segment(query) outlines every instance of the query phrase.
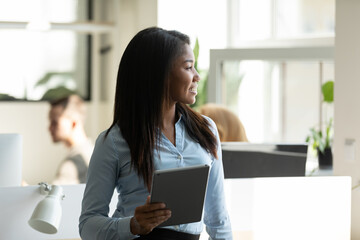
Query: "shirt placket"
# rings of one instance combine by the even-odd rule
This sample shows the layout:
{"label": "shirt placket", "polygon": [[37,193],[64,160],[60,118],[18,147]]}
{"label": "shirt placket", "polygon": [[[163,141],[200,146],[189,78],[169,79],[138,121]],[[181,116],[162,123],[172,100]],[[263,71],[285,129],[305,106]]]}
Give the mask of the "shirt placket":
{"label": "shirt placket", "polygon": [[178,121],[175,125],[175,131],[176,145],[178,166],[183,168],[184,164],[183,154],[184,138],[184,125],[180,122],[182,121]]}

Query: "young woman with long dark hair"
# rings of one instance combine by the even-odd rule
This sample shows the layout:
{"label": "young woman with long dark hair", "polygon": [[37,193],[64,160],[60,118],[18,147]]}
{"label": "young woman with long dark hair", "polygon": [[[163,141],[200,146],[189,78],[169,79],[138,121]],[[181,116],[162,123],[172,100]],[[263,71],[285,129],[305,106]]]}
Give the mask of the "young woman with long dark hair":
{"label": "young woman with long dark hair", "polygon": [[[200,78],[194,67],[195,61],[188,36],[176,31],[169,31],[155,27],[141,30],[129,43],[122,57],[118,71],[113,121],[109,129],[99,135],[90,163],[79,226],[80,234],[84,240],[95,239],[168,239],[198,239],[205,223],[207,231],[211,239],[232,239],[231,227],[225,205],[223,181],[223,172],[220,143],[216,127],[212,120],[192,110],[188,105],[194,103]],[[154,170],[176,168],[201,164],[211,165],[205,201],[203,221],[199,222],[159,228],[156,227],[171,216],[171,209],[167,209],[164,203],[149,203],[149,193]],[[119,194],[117,208],[112,217],[108,216],[110,202],[115,188]]]}

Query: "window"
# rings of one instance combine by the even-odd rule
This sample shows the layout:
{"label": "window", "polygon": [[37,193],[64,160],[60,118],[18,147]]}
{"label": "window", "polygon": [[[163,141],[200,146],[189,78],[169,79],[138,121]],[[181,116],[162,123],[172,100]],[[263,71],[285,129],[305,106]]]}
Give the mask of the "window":
{"label": "window", "polygon": [[208,0],[204,1],[184,0],[158,0],[158,26],[170,30],[174,29],[182,32],[188,35],[191,39],[192,47],[194,46],[196,38],[198,38],[200,49],[198,64],[201,69],[207,69],[209,62],[209,49],[214,48],[222,48],[226,47],[227,35],[227,5],[225,0]]}
{"label": "window", "polygon": [[226,105],[229,109],[238,114],[246,129],[248,139],[252,142],[303,142],[310,127],[326,118],[331,112],[321,111],[321,84],[334,77],[334,68],[332,60],[333,54],[333,47],[304,48],[256,49],[225,49],[211,50],[211,60],[209,84],[209,101]]}
{"label": "window", "polygon": [[85,34],[80,34],[70,31],[35,32],[23,30],[2,30],[0,34],[2,41],[0,48],[0,62],[1,66],[5,66],[0,73],[0,92],[9,99],[36,100],[42,99],[47,100],[56,92],[69,90],[78,92],[84,99],[89,99],[89,85],[90,81],[89,68],[89,36]]}
{"label": "window", "polygon": [[230,0],[230,27],[229,37],[230,46],[242,46],[242,42],[258,40],[292,39],[297,38],[304,38],[327,37],[334,35],[335,25],[335,0],[254,0],[250,1],[246,0]]}
{"label": "window", "polygon": [[319,0],[312,1],[306,0],[231,0],[229,10],[230,28],[228,36],[229,49],[221,49],[211,50],[210,59],[209,87],[208,91],[209,101],[225,105],[237,114],[244,124],[248,138],[252,142],[304,142],[311,127],[320,128],[333,116],[333,106],[326,106],[322,102],[321,85],[328,80],[334,80],[333,48],[334,42],[335,1]]}
{"label": "window", "polygon": [[[93,5],[99,1],[82,0],[0,0],[0,38],[2,42],[0,46],[0,63],[2,67],[0,74],[0,100],[14,100],[29,101],[50,100],[71,92],[76,92],[87,100],[91,99],[92,68],[93,36],[98,32],[107,32],[111,29],[108,24],[95,24],[93,13]],[[100,6],[105,9],[109,6],[110,1],[104,1]],[[98,21],[110,21],[105,17],[99,14]]]}

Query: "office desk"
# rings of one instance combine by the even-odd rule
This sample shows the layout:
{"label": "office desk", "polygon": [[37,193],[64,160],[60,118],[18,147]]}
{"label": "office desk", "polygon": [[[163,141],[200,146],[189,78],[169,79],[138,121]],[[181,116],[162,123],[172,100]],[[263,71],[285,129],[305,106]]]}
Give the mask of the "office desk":
{"label": "office desk", "polygon": [[[226,179],[225,182],[227,206],[232,224],[234,240],[318,240],[322,239],[331,240],[350,240],[351,204],[351,177],[325,177],[319,176],[317,177],[290,177],[270,178]],[[202,240],[208,239],[205,230],[201,237]]]}

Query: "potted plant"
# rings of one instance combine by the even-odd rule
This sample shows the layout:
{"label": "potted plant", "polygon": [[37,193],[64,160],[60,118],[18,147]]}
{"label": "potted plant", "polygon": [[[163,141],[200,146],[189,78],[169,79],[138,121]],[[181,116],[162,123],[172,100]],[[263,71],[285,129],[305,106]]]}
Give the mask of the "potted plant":
{"label": "potted plant", "polygon": [[331,168],[332,166],[332,148],[331,150],[332,142],[332,117],[327,124],[324,132],[324,134],[322,130],[316,130],[315,128],[311,128],[310,130],[311,134],[307,137],[306,142],[310,143],[312,144],[312,148],[316,151],[318,158],[319,164],[319,168],[322,169],[327,168]]}
{"label": "potted plant", "polygon": [[[332,154],[332,150],[333,124],[333,120],[331,117],[326,123],[324,129],[315,129],[314,127],[310,129],[310,135],[306,137],[306,142],[312,145],[313,150],[317,153],[319,164],[319,169],[331,168],[333,160]],[[333,102],[333,95],[334,81],[328,81],[322,85],[323,102],[330,104]]]}

